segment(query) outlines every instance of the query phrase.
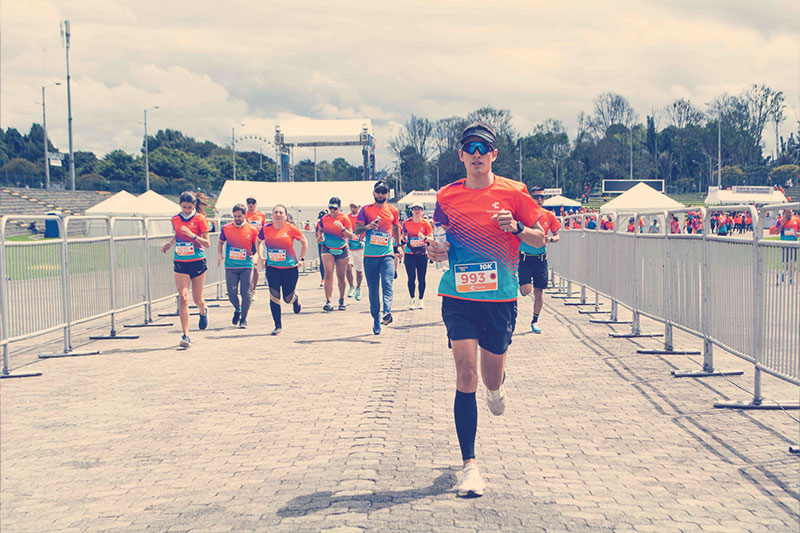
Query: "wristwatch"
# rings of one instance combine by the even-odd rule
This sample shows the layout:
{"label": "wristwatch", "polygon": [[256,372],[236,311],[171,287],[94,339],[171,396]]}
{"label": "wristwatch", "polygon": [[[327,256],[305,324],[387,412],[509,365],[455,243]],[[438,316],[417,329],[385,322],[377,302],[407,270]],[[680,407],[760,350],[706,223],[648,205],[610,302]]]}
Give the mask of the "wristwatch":
{"label": "wristwatch", "polygon": [[517,229],[518,230],[510,232],[514,235],[518,235],[524,231],[525,227],[522,223],[521,221],[517,221]]}

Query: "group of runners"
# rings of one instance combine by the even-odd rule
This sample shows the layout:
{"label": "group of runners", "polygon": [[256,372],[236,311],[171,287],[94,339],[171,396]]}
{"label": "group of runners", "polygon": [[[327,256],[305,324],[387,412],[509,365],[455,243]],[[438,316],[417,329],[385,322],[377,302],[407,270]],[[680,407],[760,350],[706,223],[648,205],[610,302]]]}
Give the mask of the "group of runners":
{"label": "group of runners", "polygon": [[[559,222],[541,206],[545,193],[535,189],[532,197],[523,183],[493,174],[492,165],[498,155],[495,130],[483,122],[472,123],[463,130],[458,154],[467,176],[440,189],[432,221],[446,230],[446,240],[433,239],[434,227],[423,217],[423,205],[411,205],[412,217],[401,224],[398,209],[388,204],[389,186],[381,180],[373,188],[374,203],[360,207],[351,203],[349,215],[341,213],[341,199],[331,197],[327,210],[315,226],[324,273],[325,311],[333,311],[333,281],[336,276],[339,310],[345,310],[345,290],[359,300],[362,275],[366,279],[374,334],[392,322],[393,285],[397,259],[403,259],[408,277],[409,308],[422,308],[426,289],[425,281],[429,259],[445,265],[437,293],[442,299],[441,313],[456,367],[454,418],[463,464],[463,476],[457,492],[466,497],[482,496],[485,485],[478,468],[475,449],[478,416],[476,395],[480,376],[486,388],[488,409],[496,416],[506,411],[506,358],[516,324],[518,292],[534,295],[533,333],[541,332],[537,324],[547,279],[546,243],[558,241]],[[270,222],[247,218],[255,209],[255,198],[233,208],[234,220],[220,228],[219,263],[225,262],[229,298],[234,307],[233,323],[245,328],[258,264],[264,264],[276,336],[281,332],[281,302],[291,303],[296,314],[302,309],[294,290],[309,242],[288,220],[285,206],[275,205]],[[181,212],[172,219],[176,236],[161,249],[165,252],[175,244],[175,280],[180,299],[181,345],[188,347],[188,295],[190,287],[200,314],[199,329],[208,327],[208,311],[202,296],[206,265],[203,249],[210,246],[208,220],[196,210],[196,197],[187,191],[180,196]],[[294,253],[294,241],[300,241],[300,258]]]}

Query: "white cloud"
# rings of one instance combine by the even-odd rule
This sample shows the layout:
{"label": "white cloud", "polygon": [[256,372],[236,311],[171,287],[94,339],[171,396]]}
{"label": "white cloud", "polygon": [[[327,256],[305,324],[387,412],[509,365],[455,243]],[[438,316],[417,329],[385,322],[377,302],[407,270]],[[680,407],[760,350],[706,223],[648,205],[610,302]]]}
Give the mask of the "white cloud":
{"label": "white cloud", "polygon": [[[348,0],[325,4],[309,0],[286,2],[243,0],[226,5],[186,0],[128,2],[121,0],[33,0],[4,4],[2,125],[26,130],[41,119],[41,84],[64,78],[64,60],[58,32],[59,21],[70,18],[73,32],[71,59],[75,146],[102,154],[116,147],[135,153],[141,144],[143,108],[159,104],[160,109],[148,115],[149,129],[176,128],[193,137],[226,143],[232,125],[246,122],[245,131],[271,137],[276,117],[346,118],[371,117],[378,140],[378,166],[393,166],[384,143],[411,114],[435,119],[467,113],[485,104],[512,109],[516,127],[524,132],[548,118],[557,118],[573,129],[578,111],[591,111],[593,98],[606,90],[626,95],[642,117],[682,96],[699,106],[724,92],[737,93],[752,83],[763,83],[786,94],[788,107],[783,132],[793,131],[800,116],[798,101],[798,70],[797,9],[794,2],[782,0],[765,5],[741,0],[700,4],[683,0],[668,4],[650,1],[571,2],[559,5],[541,0],[494,3],[450,0],[364,3]],[[66,104],[63,86],[48,90],[48,129],[56,145],[66,150]],[[47,48],[47,77],[42,76],[42,48]],[[340,154],[357,163],[361,153],[345,150]],[[775,146],[769,130],[764,135],[768,147]]]}

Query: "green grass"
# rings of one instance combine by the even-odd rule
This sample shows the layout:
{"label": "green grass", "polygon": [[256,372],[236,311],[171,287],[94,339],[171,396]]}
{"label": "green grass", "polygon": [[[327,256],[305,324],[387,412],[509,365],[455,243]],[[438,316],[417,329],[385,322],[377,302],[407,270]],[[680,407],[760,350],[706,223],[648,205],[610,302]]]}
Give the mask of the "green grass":
{"label": "green grass", "polygon": [[[50,245],[43,245],[32,247],[6,247],[6,261],[8,272],[8,278],[13,281],[29,280],[59,277],[61,273],[61,244],[57,241]],[[83,274],[109,271],[108,253],[106,248],[90,244],[75,244],[70,247],[68,261],[70,274]],[[116,249],[117,264],[128,264],[127,255],[135,252],[123,249]]]}

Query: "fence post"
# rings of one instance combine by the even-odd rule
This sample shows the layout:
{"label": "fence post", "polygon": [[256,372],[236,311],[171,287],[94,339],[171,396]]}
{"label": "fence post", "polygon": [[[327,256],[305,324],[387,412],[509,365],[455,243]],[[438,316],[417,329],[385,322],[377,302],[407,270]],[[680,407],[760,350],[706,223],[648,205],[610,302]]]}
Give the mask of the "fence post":
{"label": "fence post", "polygon": [[703,372],[714,372],[713,355],[713,346],[708,334],[710,327],[711,308],[710,295],[710,278],[711,274],[709,264],[709,250],[708,237],[711,231],[710,220],[710,211],[707,211],[704,217],[703,228],[701,277],[702,281],[702,289],[701,324],[703,336]]}
{"label": "fence post", "polygon": [[764,302],[763,294],[764,280],[764,273],[762,255],[760,251],[760,245],[759,232],[754,229],[760,226],[760,218],[757,210],[753,209],[752,217],[754,226],[753,237],[754,271],[753,290],[753,316],[754,326],[752,338],[753,348],[753,356],[755,361],[754,370],[754,395],[751,404],[759,407],[763,401],[761,390],[761,367],[763,363],[764,349],[764,336],[758,333],[764,331],[763,326]]}
{"label": "fence post", "polygon": [[665,249],[664,260],[662,267],[662,282],[663,304],[665,324],[664,341],[664,346],[663,350],[666,352],[673,352],[674,348],[673,341],[673,329],[671,321],[671,314],[672,310],[671,301],[671,292],[669,289],[670,285],[668,277],[670,272],[669,267],[671,260],[671,245],[669,241],[669,235],[671,231],[671,221],[669,212],[665,210],[664,217],[664,245]]}
{"label": "fence post", "polygon": [[[8,329],[9,325],[8,313],[10,308],[8,300],[8,295],[9,281],[5,241],[5,228],[8,217],[4,215],[0,217],[0,328],[2,328],[2,332],[0,332],[0,339],[5,342],[9,337]],[[19,374],[11,374],[9,368],[9,347],[8,343],[4,343],[2,347],[2,372],[0,372],[0,379],[30,377],[41,376],[42,372]]]}

